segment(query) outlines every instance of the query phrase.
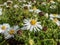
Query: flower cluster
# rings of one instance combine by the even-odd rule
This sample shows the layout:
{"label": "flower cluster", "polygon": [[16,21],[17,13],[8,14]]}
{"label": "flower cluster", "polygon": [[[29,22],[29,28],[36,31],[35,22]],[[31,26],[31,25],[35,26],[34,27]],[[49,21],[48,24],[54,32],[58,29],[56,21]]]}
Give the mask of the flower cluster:
{"label": "flower cluster", "polygon": [[0,45],[59,45],[58,42],[60,43],[59,38],[60,40],[60,1],[58,0],[7,0],[3,1],[1,0],[0,5],[0,36],[1,34],[0,38],[1,42],[0,40]]}
{"label": "flower cluster", "polygon": [[14,34],[17,33],[18,29],[17,31],[18,27],[19,29],[18,25],[16,25],[12,27],[11,28],[9,24],[4,24],[0,25],[0,33],[3,34],[4,34],[5,39],[10,39],[8,38],[14,37]]}

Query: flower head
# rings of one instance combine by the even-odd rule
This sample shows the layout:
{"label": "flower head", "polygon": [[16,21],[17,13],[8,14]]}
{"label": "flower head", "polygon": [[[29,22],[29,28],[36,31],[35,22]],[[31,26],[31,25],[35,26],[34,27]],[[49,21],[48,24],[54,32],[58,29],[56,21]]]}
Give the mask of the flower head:
{"label": "flower head", "polygon": [[8,24],[2,24],[4,25],[0,25],[0,33],[5,33],[3,32],[10,28],[10,25]]}
{"label": "flower head", "polygon": [[23,28],[21,29],[25,30],[23,29],[27,30],[26,29],[31,31],[34,30],[34,31],[42,29],[42,26],[41,26],[39,21],[38,23],[36,19],[25,19],[24,22],[25,23]]}
{"label": "flower head", "polygon": [[13,35],[17,33],[17,28],[18,30],[17,26],[15,26],[5,31],[4,34],[5,39],[8,39],[15,36]]}
{"label": "flower head", "polygon": [[35,5],[33,8],[34,9],[29,9],[29,13],[30,12],[38,13],[42,11],[41,10],[37,9]]}
{"label": "flower head", "polygon": [[60,18],[60,15],[58,14],[50,14],[50,17],[55,18]]}

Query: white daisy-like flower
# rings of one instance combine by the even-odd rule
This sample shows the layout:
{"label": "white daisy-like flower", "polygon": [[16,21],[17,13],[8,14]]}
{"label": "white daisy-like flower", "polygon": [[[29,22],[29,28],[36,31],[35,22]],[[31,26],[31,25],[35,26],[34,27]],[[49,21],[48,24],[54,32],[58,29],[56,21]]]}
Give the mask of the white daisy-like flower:
{"label": "white daisy-like flower", "polygon": [[38,9],[37,9],[34,5],[34,8],[33,9],[29,9],[30,12],[33,12],[38,13],[42,11]]}
{"label": "white daisy-like flower", "polygon": [[2,8],[0,8],[0,15],[2,15]]}
{"label": "white daisy-like flower", "polygon": [[10,28],[10,25],[8,24],[2,24],[4,25],[0,25],[0,33],[4,33],[6,30]]}
{"label": "white daisy-like flower", "polygon": [[50,19],[54,22],[59,26],[60,26],[60,21],[56,18],[54,18],[50,17]]}
{"label": "white daisy-like flower", "polygon": [[3,5],[7,7],[8,5],[9,7],[8,3],[12,3],[11,4],[14,2],[10,0],[6,0],[8,1],[6,3],[5,1]]}
{"label": "white daisy-like flower", "polygon": [[4,35],[5,39],[8,39],[15,36],[13,35],[17,33],[17,31],[18,27],[19,29],[18,25],[17,25],[13,27],[4,32]]}
{"label": "white daisy-like flower", "polygon": [[60,18],[60,15],[58,14],[50,14],[50,17],[54,18],[57,17],[55,18]]}
{"label": "white daisy-like flower", "polygon": [[22,8],[24,8],[25,6],[29,7],[27,8],[30,9],[32,5],[30,4],[23,4]]}
{"label": "white daisy-like flower", "polygon": [[36,19],[32,19],[28,20],[30,19],[25,19],[24,22],[25,23],[23,28],[21,29],[24,30],[30,30],[30,31],[34,30],[34,31],[38,30],[38,32],[41,28],[42,30],[41,22],[37,22],[37,20]]}

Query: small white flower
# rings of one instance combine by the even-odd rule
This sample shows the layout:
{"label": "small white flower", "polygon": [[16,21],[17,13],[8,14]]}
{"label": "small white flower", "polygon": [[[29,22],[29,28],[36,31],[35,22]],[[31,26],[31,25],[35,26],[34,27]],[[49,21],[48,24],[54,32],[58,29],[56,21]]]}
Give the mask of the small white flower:
{"label": "small white flower", "polygon": [[60,15],[58,14],[50,14],[50,17],[55,18],[53,17],[60,18]]}
{"label": "small white flower", "polygon": [[14,2],[10,0],[6,0],[8,1],[6,3],[5,1],[3,5],[7,7],[9,6],[8,3],[12,3],[11,4]]}
{"label": "small white flower", "polygon": [[30,12],[33,12],[38,13],[42,11],[38,9],[37,9],[34,5],[34,8],[33,9],[29,9]]}
{"label": "small white flower", "polygon": [[60,18],[60,15],[56,14],[50,14],[50,19],[54,22],[59,26],[60,26],[60,21],[56,18]]}
{"label": "small white flower", "polygon": [[23,7],[27,6],[29,10],[31,7],[31,5],[29,4],[23,4],[22,8],[25,8]]}
{"label": "small white flower", "polygon": [[34,31],[38,30],[38,32],[41,28],[42,30],[42,26],[41,26],[39,21],[38,23],[36,19],[32,19],[28,20],[30,19],[25,19],[24,22],[25,23],[23,28],[21,29],[24,30],[30,30],[30,31],[34,30]]}
{"label": "small white flower", "polygon": [[50,19],[54,22],[59,26],[60,26],[60,21],[56,18],[54,18],[50,17]]}
{"label": "small white flower", "polygon": [[18,25],[17,25],[13,27],[4,32],[4,35],[5,39],[8,39],[15,36],[13,35],[17,33],[17,31],[18,27],[19,29]]}
{"label": "small white flower", "polygon": [[0,33],[5,33],[3,32],[10,28],[10,25],[8,24],[2,24],[4,25],[0,25]]}

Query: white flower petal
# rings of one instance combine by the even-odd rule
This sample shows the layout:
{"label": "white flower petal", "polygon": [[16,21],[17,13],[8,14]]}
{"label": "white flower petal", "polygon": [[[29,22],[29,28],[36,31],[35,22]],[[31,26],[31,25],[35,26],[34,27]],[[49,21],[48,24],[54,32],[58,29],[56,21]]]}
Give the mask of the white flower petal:
{"label": "white flower petal", "polygon": [[4,30],[0,29],[0,33],[4,33]]}
{"label": "white flower petal", "polygon": [[31,25],[29,25],[28,27],[27,25],[27,30],[30,29]]}
{"label": "white flower petal", "polygon": [[36,28],[34,28],[34,31],[36,31]]}
{"label": "white flower petal", "polygon": [[42,26],[41,25],[37,25],[38,28],[42,29]]}
{"label": "white flower petal", "polygon": [[9,24],[5,24],[5,23],[1,26],[6,26],[7,29],[11,27],[10,26]]}
{"label": "white flower petal", "polygon": [[38,30],[41,30],[36,26],[35,25],[36,30],[40,31]]}
{"label": "white flower petal", "polygon": [[56,23],[59,27],[60,25],[60,21],[57,21]]}
{"label": "white flower petal", "polygon": [[15,25],[13,29],[16,30],[20,27],[17,25],[16,26]]}
{"label": "white flower petal", "polygon": [[38,9],[34,11],[36,12],[34,13],[38,13],[42,11]]}
{"label": "white flower petal", "polygon": [[32,25],[30,28],[30,31],[32,31],[34,27]]}

